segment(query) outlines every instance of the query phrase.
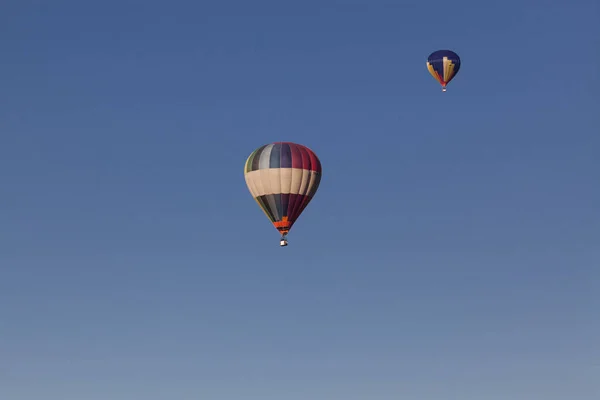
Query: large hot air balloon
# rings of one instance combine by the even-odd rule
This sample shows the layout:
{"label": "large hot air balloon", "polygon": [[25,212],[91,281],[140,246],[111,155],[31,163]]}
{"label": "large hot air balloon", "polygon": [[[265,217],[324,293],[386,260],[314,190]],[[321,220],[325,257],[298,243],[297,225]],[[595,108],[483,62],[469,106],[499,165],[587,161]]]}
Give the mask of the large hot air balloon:
{"label": "large hot air balloon", "polygon": [[445,92],[447,84],[455,77],[459,70],[461,65],[461,61],[459,57],[455,52],[448,50],[438,50],[429,55],[426,65],[429,72],[442,86],[442,91]]}
{"label": "large hot air balloon", "polygon": [[314,196],[319,186],[322,174],[320,161],[313,151],[302,145],[289,142],[277,142],[270,144],[264,145],[255,150],[247,159],[244,170],[245,181],[251,194],[275,227],[281,233],[280,246],[287,246],[287,235],[295,222]]}

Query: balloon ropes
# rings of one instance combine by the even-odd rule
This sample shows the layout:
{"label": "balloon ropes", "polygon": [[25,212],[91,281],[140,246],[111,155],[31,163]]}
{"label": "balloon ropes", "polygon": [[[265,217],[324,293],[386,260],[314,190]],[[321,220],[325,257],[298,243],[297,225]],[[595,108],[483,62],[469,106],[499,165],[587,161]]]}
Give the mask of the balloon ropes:
{"label": "balloon ropes", "polygon": [[287,246],[287,235],[296,221],[315,195],[320,183],[322,173],[320,160],[313,151],[302,145],[289,142],[276,142],[271,144],[263,145],[250,154],[245,164],[244,173],[246,183],[251,194],[274,226],[281,233],[280,246]]}
{"label": "balloon ropes", "polygon": [[459,57],[455,52],[448,50],[438,50],[429,55],[426,65],[429,72],[442,86],[442,91],[445,92],[447,84],[454,78],[460,69],[461,61]]}

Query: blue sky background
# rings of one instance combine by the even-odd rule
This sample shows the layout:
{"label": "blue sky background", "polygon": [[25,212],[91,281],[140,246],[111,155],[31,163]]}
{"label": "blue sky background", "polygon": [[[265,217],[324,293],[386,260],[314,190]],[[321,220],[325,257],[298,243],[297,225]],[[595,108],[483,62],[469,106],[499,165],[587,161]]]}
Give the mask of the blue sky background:
{"label": "blue sky background", "polygon": [[[598,2],[575,0],[561,2],[391,1],[106,1],[102,2],[3,0],[0,17],[0,397],[7,400],[239,400],[400,400],[590,400],[600,395],[600,174],[598,153],[600,32]],[[299,142],[313,149],[322,160],[324,175],[318,194],[292,230],[288,248],[278,247],[278,234],[246,190],[242,169],[247,156],[259,145],[279,140]],[[425,68],[428,53],[443,47],[459,53],[464,64],[445,94]]]}

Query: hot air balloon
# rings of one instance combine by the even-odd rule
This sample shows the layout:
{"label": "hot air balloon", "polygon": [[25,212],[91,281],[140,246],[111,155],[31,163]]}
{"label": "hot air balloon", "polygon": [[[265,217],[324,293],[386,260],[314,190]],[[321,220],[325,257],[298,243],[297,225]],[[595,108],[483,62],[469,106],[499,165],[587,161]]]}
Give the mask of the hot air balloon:
{"label": "hot air balloon", "polygon": [[322,174],[320,161],[313,151],[302,145],[289,142],[276,142],[271,144],[263,145],[250,154],[245,164],[244,171],[245,181],[252,196],[276,228],[281,233],[280,246],[287,246],[287,235],[295,222],[314,196],[319,186]]}
{"label": "hot air balloon", "polygon": [[459,70],[461,65],[461,61],[459,57],[455,52],[448,50],[438,50],[429,55],[426,65],[429,72],[442,86],[442,91],[445,92],[447,84],[455,77]]}

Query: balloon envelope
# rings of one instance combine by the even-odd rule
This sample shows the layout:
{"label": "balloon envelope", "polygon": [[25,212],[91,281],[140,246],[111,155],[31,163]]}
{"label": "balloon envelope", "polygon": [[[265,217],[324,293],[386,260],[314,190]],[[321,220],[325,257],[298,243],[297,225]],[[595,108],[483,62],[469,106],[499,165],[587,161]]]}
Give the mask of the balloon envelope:
{"label": "balloon envelope", "polygon": [[461,63],[460,57],[454,52],[450,50],[438,50],[429,55],[426,65],[428,70],[433,77],[442,85],[443,91],[445,91],[447,85],[456,75],[460,69]]}
{"label": "balloon envelope", "polygon": [[293,225],[314,196],[319,186],[322,172],[320,160],[313,151],[302,145],[289,142],[277,142],[259,147],[249,156],[245,164],[244,173],[246,183],[251,194],[278,231],[284,236],[289,232]]}

